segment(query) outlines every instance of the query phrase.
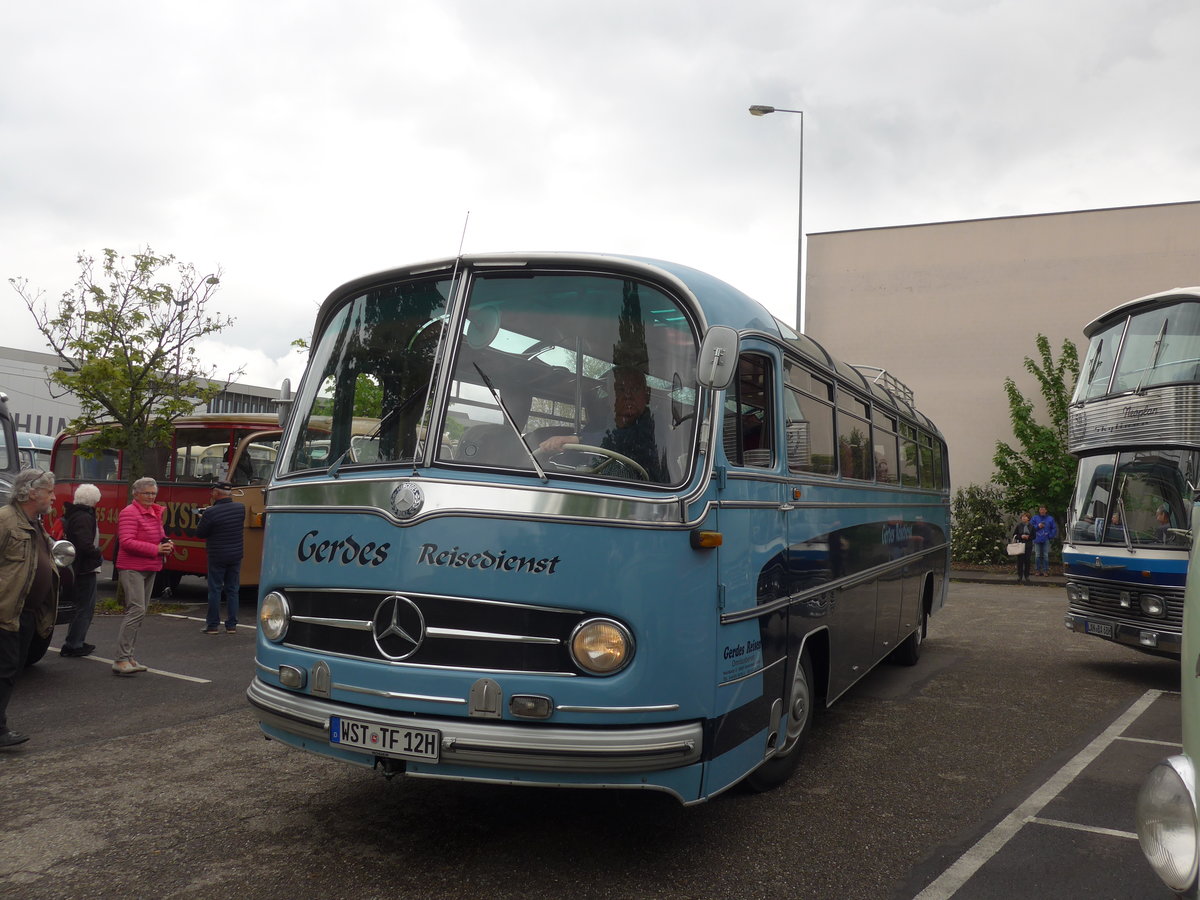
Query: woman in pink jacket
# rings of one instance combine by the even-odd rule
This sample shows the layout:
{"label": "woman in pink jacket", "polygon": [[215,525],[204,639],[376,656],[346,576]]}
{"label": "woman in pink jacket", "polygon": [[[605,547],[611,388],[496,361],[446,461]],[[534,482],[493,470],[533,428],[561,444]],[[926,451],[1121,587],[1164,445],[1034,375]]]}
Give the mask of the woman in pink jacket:
{"label": "woman in pink jacket", "polygon": [[166,538],[163,523],[164,508],[156,504],[157,484],[153,478],[143,477],[133,483],[133,501],[120,512],[118,520],[119,547],[116,565],[119,570],[119,583],[124,594],[127,610],[118,638],[118,649],[112,671],[119,675],[131,675],[148,670],[133,657],[137,633],[144,618],[156,575],[163,567],[165,557],[174,551],[173,543]]}

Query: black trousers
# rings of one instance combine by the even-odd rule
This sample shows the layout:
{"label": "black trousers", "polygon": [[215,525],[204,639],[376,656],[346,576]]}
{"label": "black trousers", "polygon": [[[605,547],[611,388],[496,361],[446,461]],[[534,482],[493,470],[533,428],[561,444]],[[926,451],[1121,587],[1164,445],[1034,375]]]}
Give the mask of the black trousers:
{"label": "black trousers", "polygon": [[1025,546],[1025,552],[1015,557],[1017,564],[1017,570],[1018,580],[1029,580],[1030,566],[1032,554],[1032,546],[1026,542]]}
{"label": "black trousers", "polygon": [[30,644],[36,631],[34,613],[30,610],[24,610],[20,618],[20,627],[18,631],[8,631],[0,628],[0,732],[7,730],[7,706],[12,694],[16,679],[23,668]]}

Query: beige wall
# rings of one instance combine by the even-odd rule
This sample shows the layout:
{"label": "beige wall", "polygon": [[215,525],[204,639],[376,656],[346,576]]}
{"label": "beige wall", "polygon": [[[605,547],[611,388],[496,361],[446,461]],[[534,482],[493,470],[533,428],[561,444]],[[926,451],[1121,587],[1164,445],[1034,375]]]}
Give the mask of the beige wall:
{"label": "beige wall", "polygon": [[1027,397],[1040,398],[1036,381],[1023,368],[1024,357],[1036,355],[1036,334],[1048,336],[1056,356],[1064,338],[1074,340],[1082,358],[1087,345],[1081,330],[1089,321],[1126,300],[1175,287],[1200,285],[1200,202],[813,234],[808,237],[805,331],[845,363],[883,366],[915,390],[917,406],[938,424],[948,442],[953,487],[991,481],[995,441],[1013,443],[1003,382],[1010,375]]}

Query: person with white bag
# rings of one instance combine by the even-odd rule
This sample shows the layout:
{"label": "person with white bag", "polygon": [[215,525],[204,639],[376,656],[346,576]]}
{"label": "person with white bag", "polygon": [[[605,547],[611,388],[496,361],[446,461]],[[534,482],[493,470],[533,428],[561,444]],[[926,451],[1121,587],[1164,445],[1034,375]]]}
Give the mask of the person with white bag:
{"label": "person with white bag", "polygon": [[1015,556],[1017,567],[1017,584],[1029,584],[1029,574],[1032,545],[1036,532],[1030,521],[1030,515],[1026,512],[1022,512],[1019,523],[1015,527],[1008,549],[1010,554]]}

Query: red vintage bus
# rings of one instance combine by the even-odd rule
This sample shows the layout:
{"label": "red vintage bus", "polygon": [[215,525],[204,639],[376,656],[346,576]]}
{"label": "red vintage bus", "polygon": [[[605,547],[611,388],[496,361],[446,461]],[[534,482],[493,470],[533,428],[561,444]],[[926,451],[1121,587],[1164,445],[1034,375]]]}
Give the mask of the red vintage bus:
{"label": "red vintage bus", "polygon": [[[203,414],[176,419],[171,444],[152,448],[145,459],[144,471],[159,483],[158,504],[165,506],[164,528],[176,547],[156,588],[174,587],[184,574],[206,576],[207,560],[205,542],[195,536],[200,510],[210,504],[212,483],[228,478],[234,485],[235,499],[246,506],[245,551],[241,573],[242,585],[257,586],[261,559],[264,500],[263,489],[274,466],[281,430],[276,416],[268,414]],[[54,441],[51,464],[56,479],[56,512],[61,513],[65,503],[71,501],[78,484],[93,483],[102,491],[97,513],[104,558],[115,559],[117,518],[120,510],[129,502],[129,471],[123,451],[108,450],[96,458],[77,455],[76,448],[90,433],[76,435],[62,434]],[[328,447],[313,446],[314,459]]]}

